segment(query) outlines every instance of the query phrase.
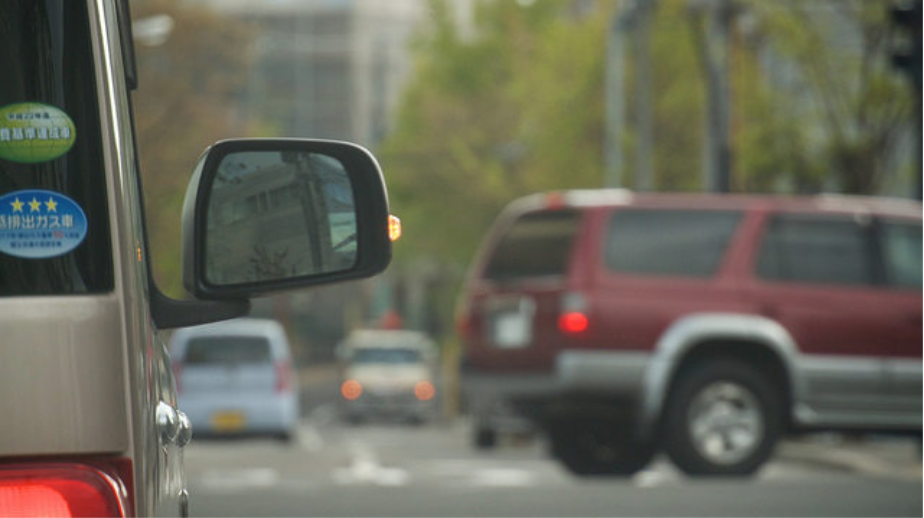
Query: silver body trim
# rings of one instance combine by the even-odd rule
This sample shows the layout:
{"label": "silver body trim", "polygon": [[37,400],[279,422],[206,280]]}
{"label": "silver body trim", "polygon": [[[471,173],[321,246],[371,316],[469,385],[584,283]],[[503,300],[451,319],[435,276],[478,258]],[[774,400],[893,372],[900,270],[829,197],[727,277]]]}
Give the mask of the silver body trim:
{"label": "silver body trim", "polygon": [[476,412],[491,407],[506,398],[553,398],[590,392],[638,403],[641,410],[640,433],[648,433],[657,423],[679,364],[697,345],[714,340],[737,341],[767,348],[780,359],[789,380],[791,398],[790,416],[796,428],[920,429],[922,422],[921,404],[922,363],[917,359],[807,355],[801,352],[788,332],[778,323],[765,317],[731,313],[700,313],[679,319],[661,336],[653,353],[633,351],[565,350],[558,355],[553,374],[475,374],[466,375],[466,392],[478,406]]}
{"label": "silver body trim", "polygon": [[767,347],[779,357],[791,381],[791,416],[796,426],[810,428],[921,428],[921,395],[922,369],[920,360],[837,356],[805,355],[799,351],[790,335],[781,325],[764,317],[727,313],[703,313],[680,318],[663,334],[653,353],[606,351],[567,351],[560,354],[556,366],[555,385],[562,392],[590,389],[639,401],[643,414],[641,428],[646,431],[655,424],[665,402],[671,382],[682,359],[698,344],[714,339],[737,340]]}

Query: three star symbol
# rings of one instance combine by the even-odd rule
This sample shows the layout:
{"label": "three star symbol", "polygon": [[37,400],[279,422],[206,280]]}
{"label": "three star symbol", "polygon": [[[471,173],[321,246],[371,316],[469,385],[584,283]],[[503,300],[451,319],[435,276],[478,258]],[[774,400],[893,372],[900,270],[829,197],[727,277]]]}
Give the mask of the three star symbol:
{"label": "three star symbol", "polygon": [[56,212],[57,204],[51,196],[46,202],[41,202],[34,197],[29,202],[25,203],[23,202],[17,197],[11,204],[14,212],[23,212],[23,207],[28,204],[31,212],[40,212],[42,203],[44,203],[48,212]]}

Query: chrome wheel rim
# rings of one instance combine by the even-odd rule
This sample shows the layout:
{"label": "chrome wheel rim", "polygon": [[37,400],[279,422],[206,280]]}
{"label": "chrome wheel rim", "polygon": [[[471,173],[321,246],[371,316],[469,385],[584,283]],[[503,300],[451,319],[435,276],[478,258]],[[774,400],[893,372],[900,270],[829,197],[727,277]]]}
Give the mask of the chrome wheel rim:
{"label": "chrome wheel rim", "polygon": [[688,430],[693,445],[701,456],[710,462],[721,465],[730,465],[743,461],[758,448],[764,437],[764,418],[760,404],[755,394],[741,384],[728,381],[717,381],[706,386],[693,397],[688,414]]}

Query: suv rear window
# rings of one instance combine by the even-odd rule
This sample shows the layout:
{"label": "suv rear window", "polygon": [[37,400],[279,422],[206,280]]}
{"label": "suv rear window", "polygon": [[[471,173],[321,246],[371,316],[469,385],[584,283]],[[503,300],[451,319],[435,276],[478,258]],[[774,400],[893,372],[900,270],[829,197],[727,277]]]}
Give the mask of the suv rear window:
{"label": "suv rear window", "polygon": [[194,338],[188,341],[185,364],[189,365],[224,364],[243,364],[268,363],[272,361],[270,348],[270,344],[266,338],[255,336],[251,337],[245,336],[230,336],[226,337],[206,337]]}
{"label": "suv rear window", "polygon": [[561,210],[529,213],[518,218],[506,232],[493,251],[486,268],[484,276],[488,280],[500,281],[531,277],[564,275],[580,214],[573,210]]}
{"label": "suv rear window", "polygon": [[605,252],[605,263],[610,270],[622,273],[693,277],[709,277],[715,273],[731,238],[741,218],[741,213],[736,211],[676,210],[650,209],[624,209],[613,212],[607,230]]}
{"label": "suv rear window", "polygon": [[0,296],[79,294],[111,291],[113,287],[113,278],[105,168],[102,158],[102,136],[97,99],[96,78],[86,2],[65,0],[4,0],[0,29],[0,185]]}
{"label": "suv rear window", "polygon": [[862,223],[850,217],[795,215],[778,215],[772,219],[766,231],[758,258],[757,273],[761,278],[780,281],[848,285],[869,285],[875,282],[871,236],[868,224]]}

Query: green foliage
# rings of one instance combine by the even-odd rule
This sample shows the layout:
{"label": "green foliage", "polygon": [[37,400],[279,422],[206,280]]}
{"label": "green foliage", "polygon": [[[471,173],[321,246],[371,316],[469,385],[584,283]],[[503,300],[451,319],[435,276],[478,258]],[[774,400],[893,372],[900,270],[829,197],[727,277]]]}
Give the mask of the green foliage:
{"label": "green foliage", "polygon": [[[402,102],[395,128],[381,150],[396,213],[404,218],[407,234],[397,256],[423,255],[465,265],[488,225],[503,205],[521,194],[547,190],[602,185],[605,40],[616,2],[598,2],[592,10],[574,9],[578,3],[562,0],[526,2],[478,1],[472,28],[461,30],[446,0],[432,1],[432,21],[416,43],[417,72]],[[826,188],[856,193],[875,193],[895,167],[896,150],[909,121],[913,99],[887,64],[888,27],[885,3],[834,0],[813,2],[740,0],[730,27],[730,113],[733,191],[816,192]],[[654,186],[660,190],[701,190],[706,91],[699,44],[692,31],[701,20],[684,0],[660,0],[651,27]],[[637,100],[630,36],[625,75],[627,126],[620,143],[627,169],[623,183],[632,188],[636,138],[632,109]]]}
{"label": "green foliage", "polygon": [[387,175],[393,211],[403,219],[406,232],[396,251],[399,260],[420,255],[439,258],[457,266],[468,264],[475,246],[499,210],[514,197],[541,190],[597,186],[601,180],[602,90],[602,60],[603,24],[600,18],[576,19],[562,16],[568,1],[554,0],[529,4],[483,1],[477,4],[471,35],[460,32],[446,1],[432,1],[432,21],[416,43],[417,70],[398,115],[395,130],[381,147],[380,157]]}
{"label": "green foliage", "polygon": [[[783,144],[781,163],[791,166],[791,178],[797,189],[813,191],[829,188],[852,194],[876,194],[900,165],[896,157],[911,124],[915,106],[914,98],[900,76],[890,69],[889,54],[893,29],[887,19],[890,3],[885,1],[833,0],[807,3],[794,0],[767,2],[749,0],[743,3],[759,23],[756,31],[773,53],[778,67],[788,67],[789,81],[772,81],[775,94],[772,104],[778,115],[769,126],[784,125],[776,144]],[[798,141],[784,142],[794,134],[800,135]]]}
{"label": "green foliage", "polygon": [[183,297],[180,234],[182,205],[189,177],[201,152],[217,140],[244,133],[243,123],[236,120],[231,105],[246,80],[248,32],[245,26],[211,12],[190,7],[185,3],[174,0],[139,0],[132,3],[133,15],[136,20],[155,15],[169,15],[174,21],[172,32],[164,44],[153,47],[136,44],[139,86],[133,100],[135,109],[140,161],[143,178],[150,248],[155,276],[160,287],[170,296]]}

